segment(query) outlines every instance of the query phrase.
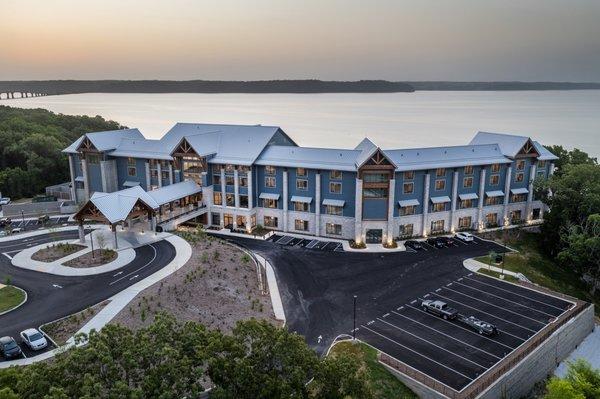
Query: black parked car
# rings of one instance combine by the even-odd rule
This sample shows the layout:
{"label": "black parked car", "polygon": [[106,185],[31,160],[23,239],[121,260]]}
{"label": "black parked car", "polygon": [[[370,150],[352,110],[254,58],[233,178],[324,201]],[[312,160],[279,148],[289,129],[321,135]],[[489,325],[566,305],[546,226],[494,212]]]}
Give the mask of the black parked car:
{"label": "black parked car", "polygon": [[426,242],[430,245],[434,246],[436,248],[444,248],[445,246],[444,240],[439,239],[442,237],[429,237]]}
{"label": "black parked car", "polygon": [[414,240],[408,240],[404,242],[405,247],[407,247],[416,250],[422,250],[423,248],[423,246],[421,242]]}
{"label": "black parked car", "polygon": [[446,246],[454,246],[454,242],[452,238],[450,237],[443,236],[437,238]]}
{"label": "black parked car", "polygon": [[22,352],[16,341],[11,337],[5,336],[0,338],[0,352],[5,359],[10,359],[20,357],[22,356]]}
{"label": "black parked car", "polygon": [[0,227],[3,227],[10,226],[12,221],[11,220],[10,218],[1,218],[0,221]]}

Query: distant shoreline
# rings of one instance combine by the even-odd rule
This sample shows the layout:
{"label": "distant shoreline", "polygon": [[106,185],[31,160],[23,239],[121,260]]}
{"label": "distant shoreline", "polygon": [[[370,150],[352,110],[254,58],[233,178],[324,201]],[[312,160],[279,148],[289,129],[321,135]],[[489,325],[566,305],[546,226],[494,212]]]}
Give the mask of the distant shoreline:
{"label": "distant shoreline", "polygon": [[566,82],[527,82],[515,81],[493,82],[422,81],[397,82],[381,80],[339,81],[305,80],[226,81],[191,80],[183,81],[161,80],[58,80],[30,81],[0,81],[0,98],[7,99],[7,93],[14,93],[13,98],[20,98],[22,93],[41,93],[45,95],[77,94],[86,93],[251,93],[255,94],[294,93],[392,93],[422,91],[522,91],[545,90],[589,90],[600,89],[600,83],[590,82],[586,83]]}

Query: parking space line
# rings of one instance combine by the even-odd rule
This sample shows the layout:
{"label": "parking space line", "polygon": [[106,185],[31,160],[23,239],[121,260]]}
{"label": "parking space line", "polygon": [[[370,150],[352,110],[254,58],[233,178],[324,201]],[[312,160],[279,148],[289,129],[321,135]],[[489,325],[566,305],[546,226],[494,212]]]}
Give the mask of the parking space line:
{"label": "parking space line", "polygon": [[459,282],[457,282],[457,284],[462,285],[466,287],[486,294],[514,304],[543,314],[550,317],[554,318],[559,317],[542,311],[519,303],[497,295],[469,286]]}
{"label": "parking space line", "polygon": [[[455,327],[457,327],[481,338],[487,339],[491,342],[493,342],[505,347],[506,348],[510,349],[510,351],[514,350],[514,348],[501,342],[496,341],[490,338],[483,335],[478,334],[473,331],[469,329],[459,325],[443,319],[424,311],[421,309],[417,307],[409,305],[407,305],[407,306],[436,319],[437,319],[451,325]],[[520,337],[519,340],[521,340]]]}
{"label": "parking space line", "polygon": [[465,242],[454,237],[452,237],[453,241],[457,242],[463,245],[467,246],[469,245]]}
{"label": "parking space line", "polygon": [[451,288],[446,287],[445,289],[449,290],[477,301],[488,304],[489,305],[499,309],[516,315],[530,320],[542,325],[546,327],[547,323],[540,321],[524,315],[517,312],[512,311],[503,307],[499,306],[477,298],[472,296],[453,289]]}
{"label": "parking space line", "polygon": [[[554,308],[563,312],[567,311],[566,310],[553,305],[549,304],[545,302],[536,300],[529,297],[525,295],[522,295],[506,289],[496,286],[492,284],[486,283],[477,279],[469,278],[471,277],[466,277],[467,279],[498,289],[506,292],[512,294],[522,297],[531,301],[535,302]],[[543,296],[545,294],[539,293]]]}
{"label": "parking space line", "polygon": [[430,341],[420,337],[406,330],[380,318],[378,318],[379,321],[386,324],[415,338],[439,349],[446,352],[483,369],[483,370],[487,370],[488,367],[480,364],[474,361],[455,353],[450,350],[445,348]]}
{"label": "parking space line", "polygon": [[[395,344],[428,360],[444,368],[469,380],[469,381],[473,381],[474,379],[459,372],[450,367],[443,364],[433,359],[414,350],[388,337],[369,328],[361,324],[362,327],[371,332]],[[410,366],[412,367],[416,369],[416,367]],[[428,374],[429,373],[423,373]]]}
{"label": "parking space line", "polygon": [[432,327],[411,318],[405,315],[392,311],[392,313],[410,320],[424,327],[434,331],[449,338],[461,343],[472,348],[481,352],[489,355],[499,360],[502,358],[482,349],[472,345],[459,339],[438,330]]}
{"label": "parking space line", "polygon": [[[478,309],[468,305],[461,302],[444,296],[440,294],[435,294],[451,302],[457,303],[474,310],[488,315],[520,328],[527,330],[533,333],[536,333],[537,331],[528,328],[513,322],[509,321],[497,316],[491,314],[480,309]],[[499,329],[499,331],[501,331],[506,334],[523,341],[527,340],[525,339],[507,332],[503,330]]]}

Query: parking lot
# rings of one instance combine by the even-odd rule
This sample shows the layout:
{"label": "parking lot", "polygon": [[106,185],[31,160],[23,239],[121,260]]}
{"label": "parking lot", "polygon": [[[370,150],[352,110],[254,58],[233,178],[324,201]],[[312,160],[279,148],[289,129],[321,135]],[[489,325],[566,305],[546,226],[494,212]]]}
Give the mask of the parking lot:
{"label": "parking lot", "polygon": [[[372,314],[372,318],[357,325],[356,337],[403,363],[459,392],[517,348],[527,344],[531,338],[574,305],[564,300],[496,279],[473,273],[472,272],[397,305],[384,313]],[[464,316],[473,316],[480,320],[494,324],[499,334],[490,336],[482,335],[458,319],[446,320],[423,309],[421,303],[425,299],[441,300]]]}
{"label": "parking lot", "polygon": [[291,246],[296,246],[308,249],[326,251],[332,251],[343,252],[342,243],[338,242],[330,241],[326,241],[309,238],[301,238],[285,235],[273,234],[268,240],[272,241],[280,245]]}
{"label": "parking lot", "polygon": [[[33,219],[11,218],[10,226],[7,230],[11,231],[14,229],[20,229],[20,231],[29,231],[44,228],[53,227],[57,227],[68,223],[68,216],[63,216],[61,217],[50,217],[48,221],[42,223],[37,219]],[[6,226],[3,228],[6,229]]]}

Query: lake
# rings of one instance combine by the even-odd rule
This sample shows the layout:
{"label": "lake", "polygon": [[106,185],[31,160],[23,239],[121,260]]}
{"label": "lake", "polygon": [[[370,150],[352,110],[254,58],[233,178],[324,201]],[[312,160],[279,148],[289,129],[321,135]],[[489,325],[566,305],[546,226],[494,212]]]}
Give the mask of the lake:
{"label": "lake", "polygon": [[600,156],[600,90],[577,91],[545,91],[479,92],[423,91],[412,93],[358,94],[103,94],[96,93],[7,100],[1,100],[0,104],[26,108],[39,107],[66,114],[100,115],[131,127],[138,127],[147,138],[160,138],[175,122],[193,122],[279,125],[301,146],[353,148],[366,136],[383,148],[403,148],[466,144],[477,131],[505,132],[530,136],[544,144],[561,144],[569,148],[577,147],[595,156]]}

